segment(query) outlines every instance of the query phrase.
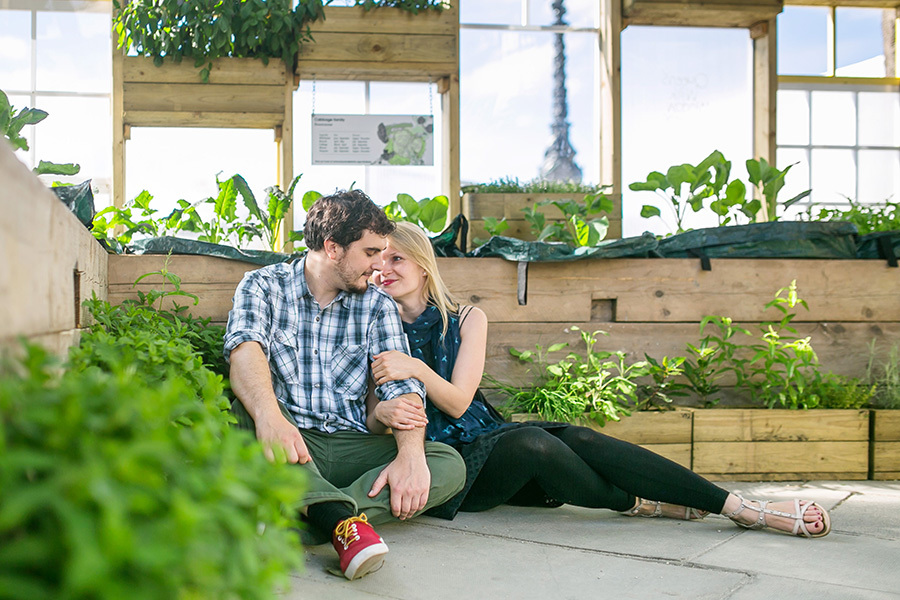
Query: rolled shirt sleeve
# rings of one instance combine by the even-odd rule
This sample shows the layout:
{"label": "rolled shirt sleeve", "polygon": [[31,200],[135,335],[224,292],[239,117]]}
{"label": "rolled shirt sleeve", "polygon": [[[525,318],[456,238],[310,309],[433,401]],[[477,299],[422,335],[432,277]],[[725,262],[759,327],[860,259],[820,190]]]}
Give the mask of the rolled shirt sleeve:
{"label": "rolled shirt sleeve", "polygon": [[[385,297],[386,302],[382,302],[379,311],[370,324],[370,359],[379,353],[391,350],[395,350],[410,355],[407,337],[403,330],[398,310],[394,304],[392,299]],[[376,387],[375,392],[378,399],[382,401],[390,400],[405,394],[417,394],[424,403],[426,395],[424,384],[417,379],[409,378],[402,380],[390,381]]]}

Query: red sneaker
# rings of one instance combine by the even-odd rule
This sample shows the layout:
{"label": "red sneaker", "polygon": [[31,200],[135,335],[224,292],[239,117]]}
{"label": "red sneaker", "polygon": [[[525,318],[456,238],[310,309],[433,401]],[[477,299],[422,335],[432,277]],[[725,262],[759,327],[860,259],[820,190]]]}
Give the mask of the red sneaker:
{"label": "red sneaker", "polygon": [[332,543],[339,556],[341,569],[347,579],[352,580],[362,577],[382,566],[388,548],[382,539],[367,522],[366,514],[361,514],[341,521],[335,528]]}

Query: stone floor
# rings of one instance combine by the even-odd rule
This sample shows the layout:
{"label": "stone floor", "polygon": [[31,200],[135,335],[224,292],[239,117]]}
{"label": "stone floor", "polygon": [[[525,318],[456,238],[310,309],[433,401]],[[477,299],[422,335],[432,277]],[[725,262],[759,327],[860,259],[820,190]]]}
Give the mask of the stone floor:
{"label": "stone floor", "polygon": [[353,583],[331,573],[337,568],[337,557],[330,544],[307,548],[305,570],[292,576],[290,589],[282,593],[285,599],[391,598],[396,599],[458,600],[471,598],[552,599],[610,598],[615,599],[788,599],[843,600],[900,598],[900,482],[838,481],[797,483],[724,483],[720,485],[750,498],[787,499],[797,497],[815,500],[831,511],[833,532],[823,539],[807,540],[776,533],[743,530],[719,515],[694,523],[668,519],[633,519],[608,511],[575,508],[535,509],[504,506],[484,513],[462,513],[452,522],[427,517],[377,528],[391,549],[381,570]]}

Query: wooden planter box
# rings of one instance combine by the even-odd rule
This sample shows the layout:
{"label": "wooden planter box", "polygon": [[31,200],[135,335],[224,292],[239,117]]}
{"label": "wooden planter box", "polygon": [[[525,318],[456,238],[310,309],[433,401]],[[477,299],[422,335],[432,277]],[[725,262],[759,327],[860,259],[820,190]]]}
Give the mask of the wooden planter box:
{"label": "wooden planter box", "polygon": [[852,479],[867,479],[869,458],[869,410],[815,410],[803,411],[756,409],[703,409],[695,411],[693,422],[693,470],[707,478],[756,481]]}
{"label": "wooden planter box", "polygon": [[[609,422],[601,428],[594,420],[584,419],[577,424],[616,438],[636,444],[653,451],[687,468],[691,466],[692,411],[682,409],[681,410],[636,412],[618,422]],[[523,422],[533,420],[542,420],[537,415],[520,413],[512,416],[513,422]]]}
{"label": "wooden planter box", "polygon": [[[484,228],[484,217],[492,217],[499,219],[506,218],[509,228],[501,235],[526,240],[536,239],[521,209],[535,207],[538,203],[547,200],[555,201],[570,200],[582,201],[584,194],[539,194],[517,193],[465,193],[462,197],[461,212],[469,221],[469,250],[477,245],[473,241],[476,237],[485,240],[490,237]],[[606,239],[616,239],[622,237],[621,208],[621,195],[613,195],[614,209],[612,214],[608,215],[610,224]],[[539,209],[549,221],[561,222],[564,216],[560,210],[551,204]]]}
{"label": "wooden planter box", "polygon": [[459,23],[458,10],[455,5],[451,8],[440,12],[429,10],[415,14],[396,8],[383,7],[366,11],[361,7],[327,7],[324,21],[315,22],[309,27],[315,42],[301,44],[296,72],[302,79],[359,79],[413,81],[436,81],[444,77],[458,76],[459,61],[458,40]]}
{"label": "wooden planter box", "polygon": [[874,423],[872,441],[872,469],[871,478],[877,480],[893,480],[900,479],[900,410],[874,410],[873,415]]}
{"label": "wooden planter box", "polygon": [[783,9],[784,0],[706,0],[702,1],[684,0],[622,0],[622,12],[625,25],[631,24],[640,25],[734,27],[750,27],[759,22],[775,18]]}

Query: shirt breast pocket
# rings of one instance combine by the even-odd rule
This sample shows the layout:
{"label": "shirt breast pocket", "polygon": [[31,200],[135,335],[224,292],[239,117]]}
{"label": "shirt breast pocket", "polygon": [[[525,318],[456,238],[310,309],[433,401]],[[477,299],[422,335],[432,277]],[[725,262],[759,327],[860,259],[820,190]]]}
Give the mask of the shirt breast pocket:
{"label": "shirt breast pocket", "polygon": [[363,345],[348,345],[336,348],[334,352],[331,367],[334,390],[337,395],[358,398],[364,398],[367,389],[368,363],[367,348]]}
{"label": "shirt breast pocket", "polygon": [[276,374],[287,384],[298,384],[300,379],[299,375],[301,368],[298,354],[299,342],[299,331],[286,329],[277,329],[272,334],[270,342],[270,361],[275,365]]}

